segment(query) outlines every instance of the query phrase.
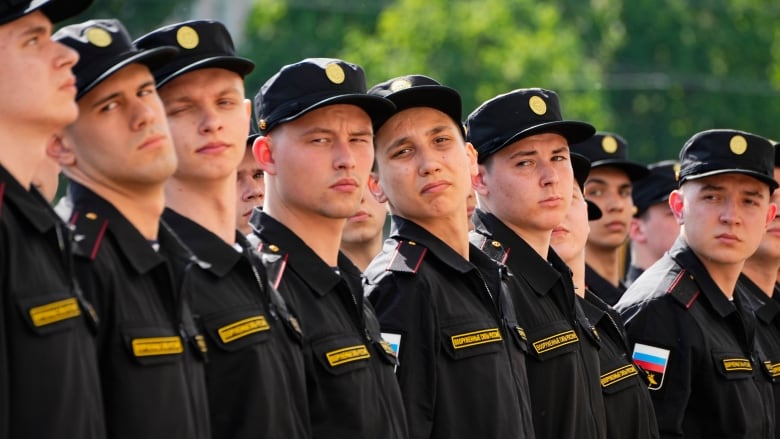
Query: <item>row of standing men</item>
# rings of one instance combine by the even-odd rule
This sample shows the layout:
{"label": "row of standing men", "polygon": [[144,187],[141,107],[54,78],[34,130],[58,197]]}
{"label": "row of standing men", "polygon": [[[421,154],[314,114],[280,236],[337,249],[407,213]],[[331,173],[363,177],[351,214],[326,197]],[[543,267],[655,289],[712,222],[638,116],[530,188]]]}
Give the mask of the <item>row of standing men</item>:
{"label": "row of standing men", "polygon": [[[64,27],[51,36],[52,23],[82,11],[90,1],[48,0],[0,6],[0,47],[9,63],[0,69],[6,100],[0,110],[4,145],[0,155],[0,278],[2,293],[0,437],[230,437],[513,438],[738,437],[774,437],[775,347],[773,301],[738,278],[746,259],[756,251],[777,210],[773,204],[775,152],[767,138],[730,129],[699,132],[682,147],[675,188],[664,195],[681,230],[674,247],[613,301],[588,276],[597,273],[608,283],[614,273],[605,256],[586,265],[585,254],[600,254],[588,221],[601,217],[608,232],[624,230],[612,206],[598,199],[631,196],[630,182],[649,172],[626,158],[624,141],[582,122],[563,119],[556,93],[542,89],[519,89],[486,101],[463,124],[459,93],[421,74],[395,78],[367,89],[362,68],[342,60],[318,58],[287,65],[265,83],[254,99],[258,133],[252,139],[252,154],[266,177],[263,208],[252,211],[249,237],[236,230],[237,166],[245,158],[251,105],[244,97],[243,78],[254,68],[251,61],[237,57],[229,33],[218,21],[198,20],[163,27],[133,41],[117,20],[93,20]],[[339,250],[346,225],[372,215],[360,210],[368,197],[387,203],[393,228],[378,255],[359,269]],[[61,166],[70,186],[54,212],[31,183],[46,154]],[[473,189],[479,201],[470,234],[467,204]]]}

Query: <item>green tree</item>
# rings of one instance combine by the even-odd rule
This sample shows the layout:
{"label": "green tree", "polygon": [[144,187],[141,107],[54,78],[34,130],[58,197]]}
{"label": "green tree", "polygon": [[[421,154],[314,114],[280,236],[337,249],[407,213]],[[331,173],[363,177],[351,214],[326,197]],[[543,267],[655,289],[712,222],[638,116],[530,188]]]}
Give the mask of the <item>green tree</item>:
{"label": "green tree", "polygon": [[165,20],[173,16],[179,16],[186,17],[193,0],[169,0],[165,1],[153,0],[97,0],[84,12],[67,23],[80,22],[88,19],[101,18],[115,18],[120,20],[125,26],[134,39],[164,24]]}

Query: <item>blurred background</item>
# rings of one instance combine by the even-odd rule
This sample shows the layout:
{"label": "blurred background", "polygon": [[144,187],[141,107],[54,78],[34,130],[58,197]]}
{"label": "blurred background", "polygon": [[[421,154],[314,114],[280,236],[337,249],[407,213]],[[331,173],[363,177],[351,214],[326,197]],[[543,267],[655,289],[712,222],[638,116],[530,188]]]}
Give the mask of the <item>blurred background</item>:
{"label": "blurred background", "polygon": [[93,5],[73,22],[94,18],[119,18],[135,38],[162,25],[195,18],[212,18],[224,22],[232,33],[239,53],[257,63],[256,69],[247,79],[247,97],[252,98],[262,84],[282,66],[307,57],[338,57],[364,66],[368,77],[368,86],[401,74],[423,73],[459,90],[464,100],[464,118],[484,100],[516,88],[543,87],[559,92],[565,118],[589,121],[600,130],[618,132],[630,142],[629,158],[645,163],[676,157],[681,146],[694,132],[712,128],[736,128],[780,140],[780,2],[764,0],[287,0],[95,0]]}

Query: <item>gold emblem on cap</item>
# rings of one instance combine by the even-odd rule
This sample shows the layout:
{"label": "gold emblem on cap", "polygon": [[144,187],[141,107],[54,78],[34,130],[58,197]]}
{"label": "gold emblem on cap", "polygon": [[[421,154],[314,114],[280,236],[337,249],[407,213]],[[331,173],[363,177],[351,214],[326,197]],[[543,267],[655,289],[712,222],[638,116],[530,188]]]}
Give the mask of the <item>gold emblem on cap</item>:
{"label": "gold emblem on cap", "polygon": [[501,243],[497,241],[493,240],[492,242],[491,240],[491,245],[496,248],[501,247]]}
{"label": "gold emblem on cap", "polygon": [[336,84],[340,84],[344,82],[345,78],[345,72],[339,64],[335,63],[332,63],[326,66],[325,71],[327,77],[332,83]]}
{"label": "gold emblem on cap", "polygon": [[89,42],[94,46],[103,48],[108,46],[112,43],[112,38],[109,32],[104,29],[97,27],[90,27],[86,32],[86,37]]}
{"label": "gold emblem on cap", "polygon": [[180,46],[185,49],[191,49],[196,48],[199,44],[199,36],[196,30],[189,26],[183,26],[178,29],[176,35],[177,41]]}
{"label": "gold emblem on cap", "polygon": [[612,154],[616,152],[618,148],[618,142],[614,137],[610,136],[605,136],[602,140],[602,147],[605,152],[609,154]]}
{"label": "gold emblem on cap", "polygon": [[679,182],[680,174],[680,170],[681,168],[680,163],[675,163],[673,166],[673,170],[675,178],[675,180],[678,180]]}
{"label": "gold emblem on cap", "polygon": [[744,154],[747,148],[747,141],[743,136],[739,135],[735,135],[730,139],[729,145],[731,152],[736,155],[740,155]]}
{"label": "gold emblem on cap", "polygon": [[412,84],[409,80],[405,79],[399,79],[390,84],[390,90],[394,92],[410,88]]}
{"label": "gold emblem on cap", "polygon": [[532,96],[529,100],[529,106],[532,111],[538,115],[544,115],[547,111],[547,106],[545,102],[541,97],[537,96]]}
{"label": "gold emblem on cap", "polygon": [[260,130],[265,130],[267,126],[267,124],[266,120],[262,119],[258,122],[258,126]]}

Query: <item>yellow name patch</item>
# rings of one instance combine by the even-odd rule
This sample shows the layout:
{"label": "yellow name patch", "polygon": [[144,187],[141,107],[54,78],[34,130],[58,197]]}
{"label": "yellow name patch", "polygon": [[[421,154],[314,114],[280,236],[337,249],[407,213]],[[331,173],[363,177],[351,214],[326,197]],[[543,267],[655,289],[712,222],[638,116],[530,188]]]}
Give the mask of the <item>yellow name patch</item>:
{"label": "yellow name patch", "polygon": [[364,359],[370,358],[371,356],[366,346],[364,345],[357,345],[339,349],[326,353],[326,357],[329,363],[332,367]]}
{"label": "yellow name patch", "polygon": [[602,387],[607,387],[611,385],[621,381],[625,379],[638,374],[638,372],[634,365],[629,364],[604,374],[600,378]]}
{"label": "yellow name patch", "polygon": [[31,308],[29,312],[32,322],[35,327],[39,327],[55,323],[61,321],[79,316],[81,313],[79,305],[76,298],[70,298]]}
{"label": "yellow name patch", "polygon": [[270,330],[270,327],[266,319],[262,314],[257,316],[254,316],[229,324],[218,329],[218,334],[223,343],[229,343],[254,333]]}
{"label": "yellow name patch", "polygon": [[779,376],[780,376],[780,363],[773,363],[770,361],[765,361],[764,364],[771,377],[775,378]]}
{"label": "yellow name patch", "polygon": [[551,336],[537,341],[532,344],[538,355],[539,354],[562,347],[569,344],[575,343],[579,341],[577,334],[572,330],[571,330],[557,334]]}
{"label": "yellow name patch", "polygon": [[502,336],[498,328],[491,328],[488,329],[451,336],[451,341],[454,349],[458,349],[465,348],[487,343],[499,342],[503,340]]}
{"label": "yellow name patch", "polygon": [[723,360],[723,364],[726,371],[752,371],[753,369],[751,364],[749,360],[745,358],[727,358]]}
{"label": "yellow name patch", "polygon": [[133,339],[132,344],[133,354],[137,357],[157,356],[179,354],[183,352],[183,347],[181,339],[179,336],[173,336],[169,337],[158,337]]}

